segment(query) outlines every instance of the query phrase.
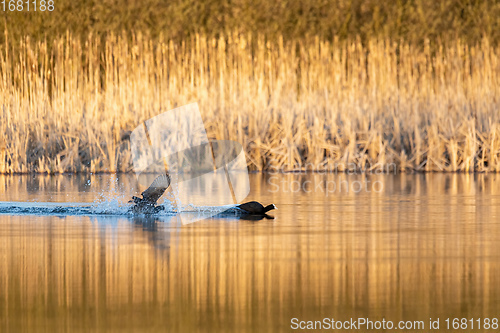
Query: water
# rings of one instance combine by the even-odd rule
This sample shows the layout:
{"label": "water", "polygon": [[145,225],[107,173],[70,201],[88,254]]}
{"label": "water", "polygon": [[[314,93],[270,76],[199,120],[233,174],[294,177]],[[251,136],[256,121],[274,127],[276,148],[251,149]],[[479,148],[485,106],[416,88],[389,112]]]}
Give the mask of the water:
{"label": "water", "polygon": [[[278,205],[274,220],[243,220],[233,216],[215,217],[184,226],[171,214],[150,218],[126,215],[126,200],[136,190],[133,176],[0,176],[0,260],[0,332],[34,331],[229,332],[290,332],[293,317],[300,321],[312,321],[330,318],[343,321],[363,317],[375,321],[424,321],[425,329],[408,331],[430,331],[429,319],[440,319],[440,330],[446,331],[446,318],[500,318],[500,176],[444,174],[416,175],[288,175],[251,175],[251,193],[248,199]],[[73,207],[71,211],[8,211],[13,207]],[[79,207],[93,207],[91,212]]]}

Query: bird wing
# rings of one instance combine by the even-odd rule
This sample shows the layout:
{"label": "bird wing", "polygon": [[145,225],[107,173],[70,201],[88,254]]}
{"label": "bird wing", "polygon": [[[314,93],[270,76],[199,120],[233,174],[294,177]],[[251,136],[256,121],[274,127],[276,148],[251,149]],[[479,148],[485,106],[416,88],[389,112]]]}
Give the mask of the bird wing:
{"label": "bird wing", "polygon": [[157,177],[149,187],[143,192],[142,191],[143,199],[145,200],[149,203],[154,205],[163,194],[169,186],[170,184],[170,178],[168,174],[165,175],[162,175]]}

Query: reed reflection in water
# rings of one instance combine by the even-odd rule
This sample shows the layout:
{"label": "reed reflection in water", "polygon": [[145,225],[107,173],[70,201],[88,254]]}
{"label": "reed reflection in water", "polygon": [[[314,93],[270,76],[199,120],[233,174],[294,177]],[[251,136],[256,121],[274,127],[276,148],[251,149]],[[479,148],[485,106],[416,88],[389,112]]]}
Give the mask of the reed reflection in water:
{"label": "reed reflection in water", "polygon": [[[325,317],[346,320],[365,316],[373,320],[423,320],[427,327],[429,318],[445,318],[479,318],[500,316],[500,177],[496,175],[460,175],[456,174],[363,176],[290,174],[286,175],[251,175],[251,199],[274,203],[279,207],[274,220],[247,221],[228,218],[213,218],[185,226],[173,222],[142,218],[67,216],[20,216],[0,215],[0,328],[1,332],[32,331],[151,331],[188,332],[201,331],[220,332],[291,331],[290,319],[319,320]],[[102,189],[98,186],[85,192],[78,191],[79,181],[67,176],[36,178],[38,195],[31,190],[34,181],[18,176],[2,176],[1,183],[10,184],[0,190],[0,200],[28,200],[29,196],[54,197],[58,200],[86,201]],[[327,193],[317,190],[320,182],[361,181],[368,179],[383,184],[381,192],[345,192]]]}

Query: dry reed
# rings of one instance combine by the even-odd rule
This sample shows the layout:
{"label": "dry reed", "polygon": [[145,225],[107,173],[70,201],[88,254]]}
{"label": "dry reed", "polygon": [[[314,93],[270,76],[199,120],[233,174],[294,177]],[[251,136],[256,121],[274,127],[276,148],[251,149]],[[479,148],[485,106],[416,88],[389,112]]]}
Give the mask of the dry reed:
{"label": "dry reed", "polygon": [[500,172],[500,48],[491,46],[486,38],[473,47],[459,41],[431,50],[427,42],[422,49],[407,43],[372,39],[363,46],[360,40],[338,41],[284,42],[281,37],[274,43],[258,38],[234,33],[217,39],[197,35],[179,44],[161,38],[155,42],[138,34],[130,41],[124,36],[111,34],[105,38],[90,37],[83,43],[69,35],[53,41],[51,49],[46,42],[32,42],[25,37],[15,54],[7,37],[0,54],[0,173],[33,172],[126,172],[131,170],[128,132],[145,120],[163,111],[192,102],[198,101],[210,138],[238,140],[246,150],[249,167],[254,170],[388,170],[391,166],[400,170],[429,171]]}

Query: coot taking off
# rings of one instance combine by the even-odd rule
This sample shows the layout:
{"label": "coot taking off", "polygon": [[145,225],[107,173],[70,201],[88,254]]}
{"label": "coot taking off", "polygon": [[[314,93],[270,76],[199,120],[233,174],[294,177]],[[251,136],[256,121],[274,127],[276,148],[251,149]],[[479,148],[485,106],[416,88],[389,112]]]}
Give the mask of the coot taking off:
{"label": "coot taking off", "polygon": [[168,174],[157,177],[153,182],[142,194],[143,198],[133,196],[131,202],[136,203],[131,209],[133,213],[151,214],[156,213],[165,208],[162,206],[156,206],[156,203],[170,185],[170,178]]}
{"label": "coot taking off", "polygon": [[[157,206],[157,201],[164,193],[170,185],[170,178],[168,174],[157,177],[153,182],[142,194],[142,198],[134,196],[130,202],[136,204],[130,209],[132,213],[142,214],[154,214],[164,209],[164,206]],[[277,209],[275,205],[271,204],[264,207],[261,203],[254,201],[244,203],[237,206],[244,214],[257,215],[262,215],[266,216],[267,212],[274,209]]]}
{"label": "coot taking off", "polygon": [[252,201],[236,206],[240,209],[246,213],[251,214],[261,215],[265,214],[269,211],[275,209],[277,209],[275,205],[274,204],[270,204],[270,205],[264,207],[261,203],[254,201]]}

